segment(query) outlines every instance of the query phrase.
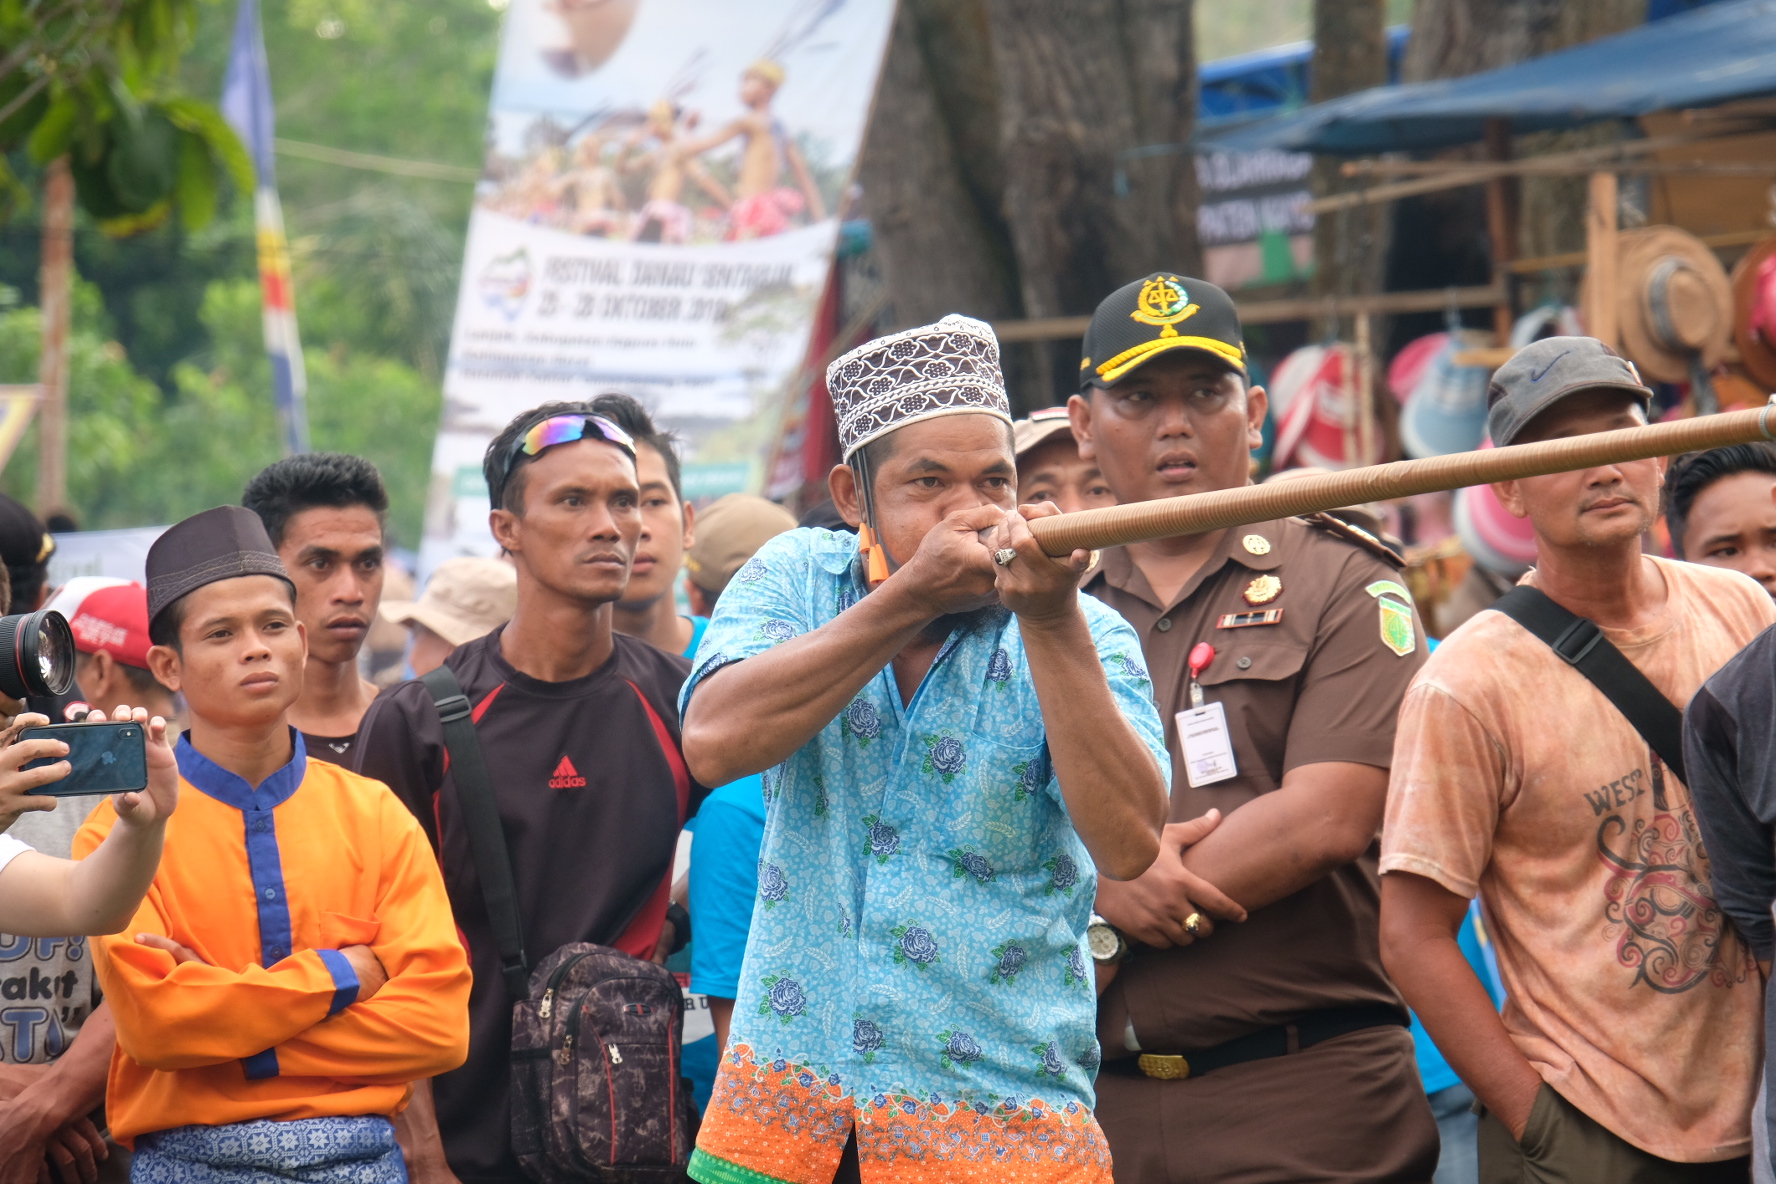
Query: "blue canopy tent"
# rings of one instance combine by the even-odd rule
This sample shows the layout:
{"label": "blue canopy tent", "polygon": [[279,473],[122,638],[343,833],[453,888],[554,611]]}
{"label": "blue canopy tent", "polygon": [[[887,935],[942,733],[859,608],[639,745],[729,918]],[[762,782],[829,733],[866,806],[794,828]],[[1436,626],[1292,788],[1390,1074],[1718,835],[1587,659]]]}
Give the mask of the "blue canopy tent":
{"label": "blue canopy tent", "polygon": [[1571,128],[1602,120],[1637,117],[1655,111],[1715,105],[1735,99],[1776,93],[1776,0],[1732,0],[1508,67],[1455,79],[1374,88],[1227,131],[1206,130],[1199,138],[1200,147],[1234,151],[1270,149],[1343,155],[1435,149],[1482,140],[1488,119],[1506,120],[1512,134]]}
{"label": "blue canopy tent", "polygon": [[[1198,68],[1199,93],[1198,122],[1201,127],[1213,127],[1299,109],[1307,104],[1311,81],[1312,41],[1299,41],[1202,63]],[[1398,84],[1400,67],[1410,29],[1404,24],[1387,29],[1388,83]]]}

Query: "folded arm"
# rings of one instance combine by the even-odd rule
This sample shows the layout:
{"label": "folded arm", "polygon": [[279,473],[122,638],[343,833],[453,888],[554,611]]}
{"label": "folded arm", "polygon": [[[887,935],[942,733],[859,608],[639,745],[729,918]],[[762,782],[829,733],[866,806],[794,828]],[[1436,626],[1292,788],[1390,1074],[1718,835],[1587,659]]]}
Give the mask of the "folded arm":
{"label": "folded arm", "polygon": [[467,1057],[467,1008],[471,980],[466,953],[457,934],[444,884],[423,834],[392,799],[389,808],[402,814],[388,824],[404,833],[387,863],[376,914],[381,927],[371,947],[389,978],[368,1001],[352,1003],[338,1014],[280,1043],[276,1050],[282,1076],[316,1076],[395,1084],[431,1077],[460,1066]]}
{"label": "folded arm", "polygon": [[248,1058],[292,1038],[328,1016],[340,984],[319,951],[302,951],[268,968],[249,966],[238,973],[196,960],[180,961],[172,952],[136,942],[134,932],[163,935],[168,931],[150,899],[131,928],[132,934],[103,939],[97,966],[101,983],[115,1015],[119,1047],[135,1061],[154,1070],[180,1070]]}
{"label": "folded arm", "polygon": [[1256,798],[1229,812],[1217,830],[1183,853],[1183,866],[1251,909],[1260,908],[1299,891],[1362,855],[1378,834],[1386,802],[1388,770],[1345,762],[1325,762],[1297,767],[1286,774],[1280,788]]}

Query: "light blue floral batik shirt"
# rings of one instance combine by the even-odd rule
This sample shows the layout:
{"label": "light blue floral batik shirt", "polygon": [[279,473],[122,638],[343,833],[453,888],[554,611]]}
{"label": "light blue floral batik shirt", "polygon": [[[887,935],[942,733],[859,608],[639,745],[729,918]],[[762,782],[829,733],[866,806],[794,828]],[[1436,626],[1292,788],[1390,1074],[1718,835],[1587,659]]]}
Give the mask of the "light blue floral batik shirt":
{"label": "light blue floral batik shirt", "polygon": [[[754,913],[727,1049],[691,1173],[705,1182],[828,1179],[854,1122],[866,1178],[892,1168],[896,1179],[954,1179],[987,1169],[1002,1179],[1108,1178],[1108,1156],[1090,1111],[1100,1052],[1095,1036],[1096,993],[1084,936],[1095,893],[1096,870],[1071,824],[1049,756],[1041,713],[1014,615],[997,611],[969,632],[951,635],[908,706],[887,667],[817,736],[763,778],[767,816]],[[681,696],[681,712],[710,673],[829,623],[863,596],[855,535],[802,528],[775,538],[740,570],[723,593]],[[1162,771],[1171,769],[1137,636],[1115,611],[1084,595],[1079,600],[1115,700]]]}

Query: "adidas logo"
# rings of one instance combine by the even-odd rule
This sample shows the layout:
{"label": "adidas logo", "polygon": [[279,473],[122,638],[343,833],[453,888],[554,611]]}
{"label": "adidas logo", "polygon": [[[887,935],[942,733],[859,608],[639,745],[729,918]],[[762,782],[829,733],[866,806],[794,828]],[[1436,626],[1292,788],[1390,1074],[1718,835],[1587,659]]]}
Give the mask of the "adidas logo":
{"label": "adidas logo", "polygon": [[549,787],[553,789],[584,788],[588,782],[579,773],[569,758],[564,755],[557,764],[549,781]]}

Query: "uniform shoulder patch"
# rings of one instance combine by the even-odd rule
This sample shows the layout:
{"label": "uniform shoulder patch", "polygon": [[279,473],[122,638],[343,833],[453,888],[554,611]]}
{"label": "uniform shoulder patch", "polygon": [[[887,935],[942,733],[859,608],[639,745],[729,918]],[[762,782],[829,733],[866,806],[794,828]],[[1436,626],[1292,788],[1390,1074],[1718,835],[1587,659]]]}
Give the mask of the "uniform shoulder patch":
{"label": "uniform shoulder patch", "polygon": [[1299,519],[1313,528],[1359,547],[1396,569],[1402,569],[1406,566],[1404,558],[1378,537],[1361,528],[1322,512],[1303,516]]}
{"label": "uniform shoulder patch", "polygon": [[1391,580],[1379,580],[1368,584],[1364,591],[1377,601],[1380,614],[1380,635],[1384,645],[1398,656],[1405,657],[1416,650],[1416,635],[1412,607],[1414,602],[1410,592],[1403,585]]}

